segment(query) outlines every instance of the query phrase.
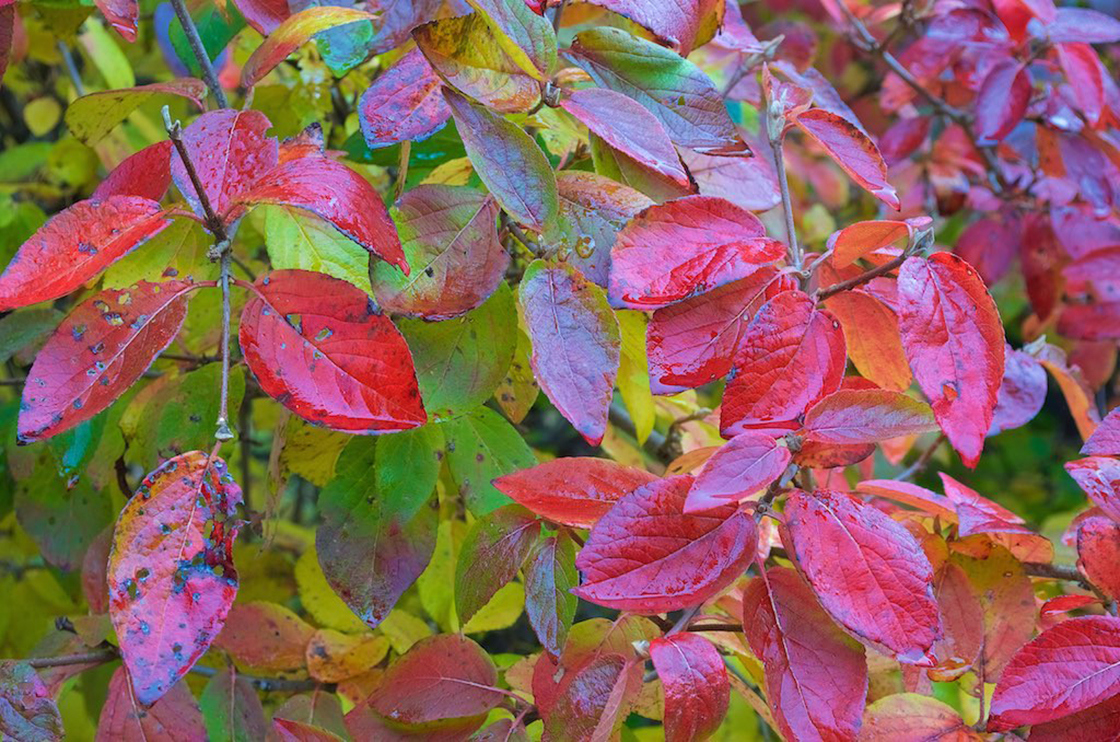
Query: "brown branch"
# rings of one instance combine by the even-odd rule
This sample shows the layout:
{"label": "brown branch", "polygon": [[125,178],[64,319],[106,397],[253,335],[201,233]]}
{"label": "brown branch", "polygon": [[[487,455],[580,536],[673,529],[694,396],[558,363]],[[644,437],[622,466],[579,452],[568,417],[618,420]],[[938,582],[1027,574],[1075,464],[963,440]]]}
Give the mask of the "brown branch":
{"label": "brown branch", "polygon": [[220,108],[228,108],[229,104],[210,59],[206,51],[198,30],[183,0],[171,0],[171,4],[182,26],[193,54],[197,61],[201,70],[203,79],[214,98]]}
{"label": "brown branch", "polygon": [[127,477],[127,467],[122,453],[116,460],[114,464],[115,473],[118,485],[125,498],[130,500],[133,496],[133,492],[129,484]]}
{"label": "brown branch", "polygon": [[691,632],[742,632],[744,627],[740,624],[730,623],[714,623],[708,624],[692,625],[687,629]]}
{"label": "brown branch", "polygon": [[888,273],[899,267],[911,256],[905,252],[888,262],[852,278],[818,290],[816,294],[817,301],[822,301],[838,293],[850,290]]}
{"label": "brown branch", "polygon": [[1070,566],[1041,563],[1032,563],[1026,562],[1023,566],[1028,575],[1032,576],[1076,582],[1087,586],[1088,584],[1086,580],[1074,566]]}
{"label": "brown branch", "polygon": [[935,441],[923,451],[921,455],[906,469],[894,478],[897,481],[907,481],[925,469],[935,452],[947,439],[945,434],[941,433]]}
{"label": "brown branch", "polygon": [[214,234],[219,243],[227,241],[227,236],[222,219],[217,214],[214,210],[196,169],[191,159],[181,136],[181,122],[171,120],[168,106],[164,106],[162,110],[166,130],[182,162],[203,210],[207,228]]}
{"label": "brown branch", "polygon": [[117,650],[110,647],[85,652],[42,658],[31,658],[23,662],[34,668],[46,668],[95,663],[100,664],[117,659],[119,655]]}

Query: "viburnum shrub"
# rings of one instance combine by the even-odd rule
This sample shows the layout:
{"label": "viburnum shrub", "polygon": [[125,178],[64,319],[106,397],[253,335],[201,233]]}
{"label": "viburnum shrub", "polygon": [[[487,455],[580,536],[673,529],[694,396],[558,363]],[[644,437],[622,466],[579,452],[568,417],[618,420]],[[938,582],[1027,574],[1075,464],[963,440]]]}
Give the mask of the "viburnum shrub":
{"label": "viburnum shrub", "polygon": [[1029,0],[867,4],[829,0],[743,6],[721,0],[386,0],[348,7],[268,0],[210,2],[105,0],[0,0],[0,126],[2,438],[0,556],[0,733],[15,740],[695,740],[1116,740],[1120,730],[1120,411],[1111,411],[1120,325],[1120,48],[1120,21],[1100,11]]}

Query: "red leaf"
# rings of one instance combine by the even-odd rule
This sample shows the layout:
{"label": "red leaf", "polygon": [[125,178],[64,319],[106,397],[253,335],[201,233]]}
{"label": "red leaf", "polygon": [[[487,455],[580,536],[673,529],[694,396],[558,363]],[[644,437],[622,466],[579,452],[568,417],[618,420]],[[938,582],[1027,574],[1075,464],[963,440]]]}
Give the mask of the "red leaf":
{"label": "red leaf", "polygon": [[1054,18],[1045,28],[1046,34],[1051,43],[1073,43],[1091,44],[1110,43],[1120,41],[1120,20],[1096,10],[1071,7],[1062,7],[1057,9]]}
{"label": "red leaf", "polygon": [[837,232],[830,240],[833,251],[833,263],[836,268],[844,268],[867,254],[888,246],[910,233],[910,226],[906,221],[885,220],[881,221],[865,221],[852,224]]}
{"label": "red leaf", "polygon": [[644,107],[625,95],[603,88],[585,88],[568,93],[560,102],[560,106],[608,144],[642,164],[678,183],[686,188],[690,187],[690,180],[682,165],[675,149],[659,120]]}
{"label": "red leaf", "polygon": [[262,277],[255,283],[257,294],[246,303],[241,318],[239,337],[245,360],[258,379],[263,390],[303,418],[336,430],[357,433],[377,433],[409,429],[423,424],[427,418],[420,397],[411,355],[403,338],[388,318],[379,313],[363,291],[345,281],[309,271],[281,270]]}
{"label": "red leaf", "polygon": [[[221,109],[203,114],[181,132],[182,139],[210,205],[216,214],[224,216],[238,197],[251,189],[265,173],[269,172],[279,162],[279,146],[276,139],[264,134],[272,125],[265,115],[255,110],[239,111],[228,109]],[[206,216],[197,194],[178,153],[172,156],[171,171],[174,182],[197,215]]]}
{"label": "red leaf", "polygon": [[1120,597],[1120,525],[1108,519],[1100,517],[1091,517],[1081,523],[1077,530],[1078,568],[1096,588],[1110,600]]}
{"label": "red leaf", "polygon": [[899,392],[867,389],[843,389],[835,392],[816,403],[806,414],[804,422],[807,440],[827,443],[846,444],[874,443],[883,440],[937,430],[937,424],[928,405]]}
{"label": "red leaf", "polygon": [[583,457],[572,457],[555,459],[496,479],[492,483],[498,490],[545,519],[564,525],[580,528],[590,528],[623,496],[643,486],[657,481],[658,477],[640,469],[625,466],[606,459]]}
{"label": "red leaf", "polygon": [[237,666],[277,673],[284,672],[301,671],[305,669],[308,644],[316,632],[315,628],[301,619],[289,609],[278,604],[261,601],[238,602],[233,606],[226,618],[223,628],[214,641],[214,647],[227,653],[237,662]]}
{"label": "red leaf", "polygon": [[0,81],[2,81],[9,63],[14,40],[17,19],[16,6],[14,0],[0,6]]}
{"label": "red leaf", "polygon": [[267,174],[250,190],[237,196],[238,203],[250,205],[265,203],[288,205],[308,210],[328,221],[340,232],[373,254],[399,267],[408,276],[409,270],[395,226],[389,217],[381,198],[369,183],[355,171],[324,156],[308,156],[284,162]]}
{"label": "red leaf", "polygon": [[784,539],[798,567],[827,611],[845,628],[870,643],[883,647],[905,663],[921,661],[941,633],[940,618],[932,590],[933,570],[921,547],[908,531],[885,514],[844,493],[820,491],[811,494],[796,490],[785,505],[785,526],[789,539]]}
{"label": "red leaf", "polygon": [[571,675],[549,712],[544,715],[546,739],[606,740],[614,738],[624,717],[623,710],[641,689],[642,665],[637,659],[619,654],[603,654],[572,670]]}
{"label": "red leaf", "polygon": [[892,166],[903,161],[924,144],[929,134],[932,118],[921,114],[908,118],[896,120],[879,139],[878,145],[883,156],[888,164]]}
{"label": "red leaf", "polygon": [[1090,457],[1065,463],[1065,469],[1092,501],[1114,520],[1120,523],[1120,462],[1113,458],[1099,457]]}
{"label": "red leaf", "polygon": [[[959,536],[963,538],[976,533],[1005,531],[1007,526],[1021,526],[1024,522],[1021,517],[981,495],[943,472],[938,472],[948,499],[954,504],[960,520]],[[1026,530],[1020,528],[1012,530]]]}
{"label": "red leaf", "polygon": [[[541,528],[540,522],[529,510],[517,505],[508,505],[490,513],[475,522],[460,549],[455,576],[455,601],[457,617],[464,624],[491,600],[494,594],[517,575],[539,535]],[[485,569],[480,569],[480,565],[487,565]]]}
{"label": "red leaf", "polygon": [[168,190],[171,180],[172,141],[164,140],[144,148],[120,162],[98,186],[89,198],[94,201],[102,201],[116,195],[141,197],[159,202]]}
{"label": "red leaf", "polygon": [[1040,609],[1040,616],[1045,619],[1054,617],[1095,604],[1100,603],[1100,599],[1092,595],[1069,594],[1057,596],[1046,601]]}
{"label": "red leaf", "polygon": [[725,198],[741,208],[760,212],[770,210],[781,202],[780,191],[772,163],[765,157],[731,157],[710,155],[688,149],[681,149],[679,154],[699,188],[700,194]]}
{"label": "red leaf", "polygon": [[778,443],[772,436],[748,431],[733,438],[713,454],[703,467],[689,491],[684,508],[685,513],[695,513],[722,506],[762,490],[783,474],[789,463],[791,454],[787,447]]}
{"label": "red leaf", "polygon": [[798,127],[825,149],[833,160],[856,182],[881,201],[897,211],[901,206],[895,190],[887,180],[887,168],[877,147],[866,135],[850,122],[834,113],[818,108],[799,113],[794,121]]}
{"label": "red leaf", "polygon": [[649,653],[663,687],[665,699],[664,730],[666,742],[687,742],[708,737],[718,729],[728,710],[730,689],[725,665],[719,652],[708,640],[695,633],[679,633],[654,639],[650,644]]}
{"label": "red leaf", "polygon": [[1033,356],[1018,350],[1013,350],[1008,345],[1005,349],[1005,365],[1002,382],[999,391],[989,436],[1025,425],[1037,415],[1045,401],[1047,386],[1046,372],[1043,367]]}
{"label": "red leaf", "polygon": [[99,719],[96,738],[97,742],[147,742],[158,739],[188,742],[201,742],[208,738],[198,706],[185,682],[176,683],[167,694],[147,708],[141,708],[129,687],[129,677],[125,667],[120,667],[114,673],[109,683],[108,691]]}
{"label": "red leaf", "polygon": [[532,346],[531,366],[541,388],[561,413],[592,446],[598,445],[603,438],[621,356],[621,339],[618,323],[601,290],[566,263],[548,263],[537,259],[526,269],[520,285],[519,296]]}
{"label": "red leaf", "polygon": [[432,636],[421,640],[389,666],[368,701],[375,712],[397,724],[416,725],[443,720],[485,715],[506,697],[496,687],[497,673],[493,663],[485,651],[470,639],[453,634]]}
{"label": "red leaf", "polygon": [[685,515],[683,506],[693,479],[687,476],[675,476],[653,482],[624,496],[595,525],[576,562],[584,577],[583,585],[573,591],[580,597],[603,606],[648,614],[661,613],[700,603],[721,591],[740,575],[754,555],[757,538],[755,523],[751,515],[731,504],[699,514]]}
{"label": "red leaf", "polygon": [[1080,452],[1087,455],[1120,456],[1120,406],[1111,411],[1092,433],[1086,441]]}
{"label": "red leaf", "polygon": [[1004,369],[1004,332],[995,304],[975,270],[959,257],[939,251],[926,259],[911,256],[902,266],[898,283],[898,312],[903,345],[920,387],[932,404],[934,414],[950,442],[970,469],[976,465],[992,420]]}
{"label": "red leaf", "polygon": [[242,493],[226,470],[226,462],[195,450],[170,459],[145,478],[121,513],[114,532],[114,540],[109,559],[110,614],[138,702],[147,706],[163,696],[200,658],[220,630],[237,592],[238,580],[231,553],[238,526],[232,521]]}
{"label": "red leaf", "polygon": [[657,310],[651,316],[647,329],[647,352],[651,389],[656,394],[670,394],[703,385],[727,375],[732,369],[733,361],[745,331],[759,306],[780,292],[796,288],[796,283],[785,274],[780,274],[773,268],[763,267],[745,279],[727,284],[712,291]]}
{"label": "red leaf", "polygon": [[267,36],[275,31],[291,14],[288,2],[284,0],[235,0],[235,4],[249,25],[263,36]]}
{"label": "red leaf", "polygon": [[87,200],[79,202],[55,215],[22,245],[0,277],[0,311],[58,298],[72,292],[126,254],[170,225],[171,221],[155,201],[134,196],[114,196],[102,201]]}
{"label": "red leaf", "polygon": [[139,18],[138,0],[96,0],[96,5],[105,17],[111,27],[119,33],[124,40],[130,43],[135,42],[137,34],[137,25]]}
{"label": "red leaf", "polygon": [[821,607],[811,591],[792,569],[771,568],[761,577],[752,579],[744,591],[742,617],[745,636],[752,650],[765,666],[766,695],[782,736],[790,740],[801,739],[843,740],[854,739],[859,728],[868,688],[868,672],[863,647],[841,631]]}
{"label": "red leaf", "polygon": [[316,34],[329,28],[366,19],[380,26],[378,16],[358,9],[346,7],[323,6],[308,8],[287,18],[254,51],[241,69],[241,86],[251,88],[276,66]]}
{"label": "red leaf", "polygon": [[960,235],[954,247],[954,252],[959,255],[979,272],[986,285],[994,285],[1007,273],[1015,256],[1021,252],[1024,228],[1022,220],[1012,213],[1001,212],[990,217],[983,217],[969,224]]}
{"label": "red leaf", "polygon": [[1110,616],[1087,616],[1068,619],[1045,631],[1023,647],[1011,660],[995,690],[988,727],[992,731],[1007,731],[1024,724],[1039,724],[1080,712],[1117,695],[1120,690],[1120,620]]}
{"label": "red leaf", "polygon": [[154,283],[142,281],[129,289],[106,289],[78,305],[59,326],[37,355],[24,387],[19,416],[18,437],[24,443],[51,437],[89,419],[106,408],[138,380],[162,351],[174,340],[186,317],[191,284],[181,281]]}
{"label": "red leaf", "polygon": [[446,123],[451,113],[440,89],[441,81],[419,49],[413,48],[398,60],[394,65],[377,77],[361,98],[358,111],[362,132],[368,147],[374,149],[405,141],[420,141],[432,135]]}
{"label": "red leaf", "polygon": [[977,145],[990,145],[1001,141],[1015,128],[1025,115],[1032,91],[1030,77],[1027,67],[1010,57],[997,63],[990,69],[981,86],[975,104]]}
{"label": "red leaf", "polygon": [[273,730],[280,742],[341,742],[343,738],[327,730],[318,727],[312,724],[286,719],[275,718],[273,722]]}
{"label": "red leaf", "polygon": [[896,480],[866,480],[857,485],[858,491],[903,503],[919,509],[950,523],[956,523],[958,518],[951,500],[923,487],[908,482]]}
{"label": "red leaf", "polygon": [[752,274],[763,264],[779,259],[786,252],[783,245],[766,237],[762,223],[752,214],[723,199],[706,196],[688,196],[650,207],[634,217],[618,235],[613,251],[608,293],[614,306],[648,310],[664,306]]}
{"label": "red leaf", "polygon": [[1030,735],[1031,742],[1067,742],[1078,739],[1085,740],[1099,740],[1114,739],[1120,736],[1120,694],[1080,712],[1048,723],[1032,725]]}
{"label": "red leaf", "polygon": [[500,242],[497,227],[499,208],[493,197],[470,188],[430,184],[408,190],[397,202],[393,216],[398,232],[402,236],[405,259],[416,271],[406,270],[407,278],[387,264],[375,264],[371,274],[372,286],[382,308],[390,312],[439,320],[457,317],[481,305],[498,287],[509,264],[509,254]]}
{"label": "red leaf", "polygon": [[836,390],[841,384],[846,363],[844,338],[836,320],[817,308],[810,297],[799,291],[782,292],[763,305],[744,333],[735,367],[724,394],[720,423],[721,432],[726,438],[750,429],[779,435],[799,427],[798,418],[816,401]]}

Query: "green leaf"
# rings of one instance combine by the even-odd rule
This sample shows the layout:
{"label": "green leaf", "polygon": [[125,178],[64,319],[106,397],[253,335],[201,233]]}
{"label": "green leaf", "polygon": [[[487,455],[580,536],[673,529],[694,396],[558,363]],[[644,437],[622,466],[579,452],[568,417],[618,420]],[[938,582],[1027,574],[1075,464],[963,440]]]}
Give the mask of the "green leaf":
{"label": "green leaf", "polygon": [[450,90],[444,90],[469,158],[479,176],[508,214],[517,221],[540,231],[557,217],[559,202],[555,175],[543,151],[521,128]]}
{"label": "green leaf", "polygon": [[109,32],[98,19],[89,19],[84,25],[79,40],[93,64],[100,73],[108,88],[117,89],[129,88],[135,85],[135,77],[132,67],[120,46],[117,37]]}
{"label": "green leaf", "polygon": [[317,35],[316,42],[323,61],[335,76],[341,77],[366,60],[369,55],[374,39],[373,27],[370,21],[363,20],[328,29]]}
{"label": "green leaf", "polygon": [[273,269],[302,269],[324,273],[347,281],[369,293],[370,287],[368,274],[369,254],[365,249],[337,231],[329,223],[310,215],[306,211],[282,206],[266,205],[258,208],[265,211],[264,224],[266,247]]}
{"label": "green leaf", "polygon": [[459,554],[455,575],[455,606],[460,620],[468,622],[498,591],[515,577],[540,534],[540,522],[532,512],[519,505],[506,505],[477,520],[469,532]]}
{"label": "green leaf", "polygon": [[516,310],[511,290],[503,281],[489,299],[479,307],[458,318],[439,322],[428,322],[412,319],[401,319],[398,324],[411,349],[424,405],[431,419],[440,421],[464,414],[486,401],[494,392],[510,367],[517,341]]}
{"label": "green leaf", "polygon": [[217,279],[220,270],[219,265],[208,260],[207,253],[212,243],[201,225],[190,219],[176,219],[172,224],[143,245],[142,249],[134,250],[110,267],[103,276],[103,288],[125,288],[141,280],[160,282],[170,278],[189,279],[204,281]]}
{"label": "green leaf", "polygon": [[318,625],[350,633],[366,632],[369,628],[351,610],[334,591],[328,582],[320,566],[316,550],[313,545],[301,555],[296,564],[294,574],[297,583],[300,602]]}
{"label": "green leaf", "polygon": [[[215,5],[209,5],[194,20],[208,57],[213,61],[219,56],[233,38],[245,27],[246,22],[234,3],[227,3],[225,7],[226,15],[218,11]],[[201,77],[201,68],[198,61],[194,55],[178,17],[172,19],[169,29],[169,38],[178,58],[188,70],[192,77]],[[129,87],[123,85],[113,87]]]}
{"label": "green leaf", "polygon": [[543,647],[552,654],[559,656],[566,642],[568,633],[573,623],[578,601],[570,589],[579,585],[579,574],[575,567],[576,545],[565,530],[538,543],[530,556],[524,571],[527,610],[530,622]]}
{"label": "green leaf", "polygon": [[451,474],[469,510],[479,517],[513,501],[490,484],[492,480],[505,474],[536,465],[537,461],[531,450],[514,427],[496,412],[486,407],[481,407],[467,415],[441,425],[447,442],[447,456]]}
{"label": "green leaf", "polygon": [[547,19],[531,11],[523,0],[467,0],[470,5],[480,13],[494,32],[499,45],[523,71],[541,81],[546,81],[557,63],[557,41],[554,29]]}
{"label": "green leaf", "polygon": [[264,712],[256,691],[248,680],[238,676],[232,666],[217,673],[207,684],[199,699],[199,705],[209,739],[225,742],[251,742],[262,738],[267,730]]}
{"label": "green leaf", "polygon": [[525,601],[525,591],[523,585],[518,582],[509,582],[497,591],[491,600],[476,613],[462,628],[462,634],[474,634],[500,630],[508,628],[514,624],[523,612]]}
{"label": "green leaf", "polygon": [[52,307],[40,307],[18,310],[0,318],[0,363],[5,363],[17,353],[32,344],[45,339],[58,325],[64,317],[63,313]]}

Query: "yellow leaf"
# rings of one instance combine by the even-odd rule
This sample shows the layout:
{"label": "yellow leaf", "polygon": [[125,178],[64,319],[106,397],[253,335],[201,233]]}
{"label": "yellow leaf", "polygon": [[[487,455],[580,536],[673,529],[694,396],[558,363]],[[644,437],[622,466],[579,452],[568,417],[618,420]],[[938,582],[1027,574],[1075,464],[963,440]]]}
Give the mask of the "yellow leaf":
{"label": "yellow leaf", "polygon": [[523,586],[517,582],[510,582],[498,590],[487,604],[480,609],[462,629],[465,634],[479,633],[507,628],[515,623],[522,613],[524,606],[525,595]]}
{"label": "yellow leaf", "polygon": [[635,424],[638,442],[644,444],[652,431],[656,420],[656,413],[650,388],[646,347],[646,338],[647,316],[641,312],[617,309],[616,314],[620,325],[622,349],[618,379],[619,390]]}

